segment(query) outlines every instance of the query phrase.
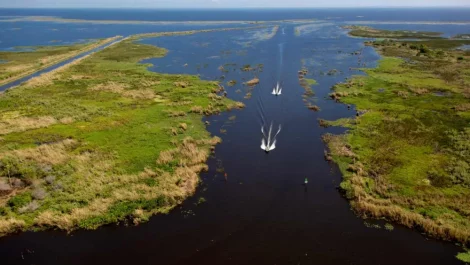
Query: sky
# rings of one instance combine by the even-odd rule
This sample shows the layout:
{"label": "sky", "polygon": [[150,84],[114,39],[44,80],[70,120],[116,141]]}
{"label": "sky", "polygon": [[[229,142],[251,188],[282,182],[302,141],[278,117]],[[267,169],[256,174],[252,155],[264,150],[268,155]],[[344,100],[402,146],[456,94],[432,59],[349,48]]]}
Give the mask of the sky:
{"label": "sky", "polygon": [[436,7],[440,6],[455,7],[459,7],[463,6],[470,7],[470,0],[336,0],[332,1],[318,0],[0,0],[0,7],[41,8],[84,8],[88,7],[93,8],[101,8],[105,7],[110,8],[232,8],[255,7],[289,7],[293,8],[300,7],[398,7]]}

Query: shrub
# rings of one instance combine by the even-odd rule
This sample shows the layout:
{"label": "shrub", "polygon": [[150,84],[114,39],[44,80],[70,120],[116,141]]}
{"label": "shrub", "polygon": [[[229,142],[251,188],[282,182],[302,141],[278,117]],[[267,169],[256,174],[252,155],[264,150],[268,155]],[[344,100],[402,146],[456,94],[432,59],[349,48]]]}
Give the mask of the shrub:
{"label": "shrub", "polygon": [[442,172],[435,169],[428,171],[428,177],[431,182],[432,185],[436,187],[448,187],[452,185],[455,181],[455,179],[450,175],[445,172]]}
{"label": "shrub", "polygon": [[19,208],[18,212],[21,213],[25,213],[32,212],[36,210],[40,207],[40,204],[36,201],[32,201],[26,205],[20,208]]}
{"label": "shrub", "polygon": [[26,192],[15,196],[8,201],[7,205],[13,209],[15,211],[31,202],[32,200],[31,194]]}
{"label": "shrub", "polygon": [[426,54],[430,52],[431,51],[426,45],[422,44],[421,44],[419,48],[420,52],[421,53]]}
{"label": "shrub", "polygon": [[50,185],[53,184],[56,178],[55,176],[51,175],[47,176],[45,179],[46,183]]}
{"label": "shrub", "polygon": [[158,184],[157,180],[156,180],[153,178],[148,178],[142,181],[144,182],[144,183],[150,187],[154,187],[159,185]]}
{"label": "shrub", "polygon": [[0,207],[0,216],[6,216],[7,215],[7,211],[5,207]]}
{"label": "shrub", "polygon": [[470,139],[470,128],[466,128],[465,130],[459,132],[455,130],[453,130],[447,133],[450,140],[450,147],[446,151],[454,156],[451,160],[451,164],[448,170],[452,175],[455,179],[454,182],[463,184],[470,187],[470,141],[467,139]]}
{"label": "shrub", "polygon": [[31,194],[33,199],[39,200],[43,200],[46,197],[47,193],[43,188],[37,188],[33,190]]}

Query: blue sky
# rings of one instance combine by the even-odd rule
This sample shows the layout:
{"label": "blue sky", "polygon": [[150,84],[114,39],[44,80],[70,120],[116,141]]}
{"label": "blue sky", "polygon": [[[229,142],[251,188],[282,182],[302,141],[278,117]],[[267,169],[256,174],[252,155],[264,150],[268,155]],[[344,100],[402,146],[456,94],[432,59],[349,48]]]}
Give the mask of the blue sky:
{"label": "blue sky", "polygon": [[0,0],[0,7],[54,7],[58,8],[63,7],[101,7],[124,8],[132,7],[135,8],[141,8],[145,7],[150,8],[226,8],[259,7],[394,7],[409,6],[416,7],[449,6],[465,6],[470,7],[470,0],[336,0],[332,1],[318,0]]}

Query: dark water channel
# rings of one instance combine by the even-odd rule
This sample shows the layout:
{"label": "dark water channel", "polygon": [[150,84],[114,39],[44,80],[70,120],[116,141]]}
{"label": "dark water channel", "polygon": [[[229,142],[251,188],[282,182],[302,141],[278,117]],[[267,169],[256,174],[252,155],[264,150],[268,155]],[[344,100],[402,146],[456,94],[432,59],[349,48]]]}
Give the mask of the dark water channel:
{"label": "dark water channel", "polygon": [[[274,37],[267,38],[265,32],[217,32],[178,37],[148,39],[143,42],[168,48],[170,52],[165,58],[145,60],[154,64],[151,70],[160,72],[198,74],[205,79],[216,80],[225,74],[225,81],[235,79],[239,84],[226,88],[229,98],[245,102],[247,108],[207,118],[211,124],[208,128],[211,133],[223,137],[223,143],[216,147],[216,155],[209,160],[210,171],[201,175],[202,181],[196,194],[169,214],[151,218],[149,222],[136,227],[108,226],[95,231],[78,231],[70,235],[59,231],[29,232],[0,239],[1,264],[372,264],[461,264],[454,256],[460,249],[452,244],[428,239],[419,233],[396,225],[393,231],[367,227],[362,220],[354,215],[349,204],[337,190],[341,177],[336,166],[325,161],[323,156],[324,148],[320,135],[327,132],[341,133],[343,129],[324,129],[318,126],[318,118],[333,119],[355,115],[353,110],[327,99],[331,86],[358,72],[348,68],[358,66],[358,56],[350,53],[362,50],[362,61],[372,68],[380,57],[372,50],[364,47],[361,39],[349,38],[335,25],[328,24],[305,28],[296,37],[295,25],[284,24]],[[277,148],[268,154],[261,150],[260,113],[264,113],[264,120],[283,125],[278,138]],[[314,87],[316,104],[321,107],[321,112],[312,112],[305,107],[302,97],[304,90],[299,84],[297,73],[304,66],[309,69],[308,77],[316,79],[319,84]],[[259,74],[260,84],[253,89],[251,99],[244,98],[248,90],[241,83],[255,76]],[[264,64],[262,73],[242,72],[239,68],[246,64]],[[283,82],[282,96],[271,96],[272,85],[278,80]],[[218,70],[219,66],[233,63],[237,66],[226,66],[227,73]],[[222,167],[227,174],[227,179],[215,170]],[[208,202],[196,206],[199,197],[204,197]],[[339,74],[325,75],[330,69],[337,69]],[[307,187],[302,185],[305,176],[310,179]],[[237,119],[230,121],[229,117],[234,115]],[[221,128],[228,132],[222,135]]]}

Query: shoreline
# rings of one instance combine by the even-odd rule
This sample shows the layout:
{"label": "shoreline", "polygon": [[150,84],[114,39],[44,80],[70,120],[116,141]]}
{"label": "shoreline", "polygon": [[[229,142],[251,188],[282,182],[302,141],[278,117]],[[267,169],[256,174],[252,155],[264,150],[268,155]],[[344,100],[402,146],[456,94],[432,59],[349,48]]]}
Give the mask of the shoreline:
{"label": "shoreline", "polygon": [[[423,41],[419,52],[422,56],[416,55],[414,42],[388,40],[367,42],[366,45],[372,46],[382,57],[377,68],[363,69],[367,76],[354,76],[345,83],[339,83],[333,88],[330,97],[341,104],[355,105],[357,109],[357,116],[324,123],[330,126],[348,127],[348,132],[339,135],[325,134],[323,138],[329,150],[325,155],[326,160],[332,160],[338,165],[343,176],[340,188],[356,213],[364,218],[386,219],[423,232],[435,238],[466,244],[470,243],[470,233],[465,225],[470,221],[463,205],[469,198],[468,184],[451,178],[452,159],[465,161],[465,158],[455,158],[458,153],[453,153],[454,143],[461,136],[465,138],[468,109],[462,107],[467,105],[469,93],[457,81],[449,80],[442,82],[447,76],[432,72],[426,67],[426,63],[438,62],[443,55],[447,60],[445,69],[460,69],[465,66],[468,56],[465,52],[448,49],[434,49],[432,40]],[[418,124],[422,124],[421,133],[410,140],[413,129],[407,134],[400,133],[400,128],[414,128]],[[434,117],[435,121],[426,120],[427,112],[444,114]],[[454,94],[450,99],[438,96],[441,90]],[[448,131],[454,130],[457,138],[447,138]],[[433,149],[429,146],[429,142],[439,143],[441,147]],[[416,120],[408,120],[402,112]],[[421,58],[428,56],[429,62]],[[425,104],[432,100],[434,104]],[[439,126],[440,122],[447,126]],[[466,77],[463,72],[461,78]],[[452,40],[446,40],[451,44]],[[435,134],[431,133],[440,130]]]}
{"label": "shoreline", "polygon": [[[207,169],[206,161],[216,144],[220,143],[220,138],[210,136],[202,120],[202,116],[245,107],[243,103],[231,100],[223,96],[223,88],[216,83],[188,75],[169,75],[148,71],[147,65],[138,63],[144,59],[165,56],[166,49],[139,43],[138,39],[145,36],[130,36],[117,43],[39,76],[16,88],[2,94],[0,100],[8,102],[16,97],[24,98],[14,110],[6,106],[3,111],[12,115],[2,117],[3,126],[0,131],[4,145],[16,143],[19,138],[23,139],[21,145],[12,150],[0,149],[0,159],[20,172],[21,180],[15,175],[12,179],[0,178],[3,183],[21,183],[21,188],[13,188],[1,199],[0,212],[0,237],[18,231],[41,230],[53,228],[69,231],[79,229],[95,229],[103,225],[128,220],[136,224],[147,221],[149,217],[157,213],[165,212],[178,205],[195,192],[199,179],[198,173]],[[22,168],[35,168],[43,178],[36,179],[33,186],[22,181],[31,177]],[[75,163],[74,170],[67,174],[55,173],[55,169],[63,167],[68,163]],[[39,137],[56,139],[36,145],[30,142]],[[44,108],[40,101],[48,101],[46,110],[30,109],[30,103]],[[87,200],[87,205],[78,207],[74,202],[77,191],[79,200]],[[97,114],[93,107],[88,110],[90,102],[104,107]],[[58,203],[65,208],[71,207],[67,212],[57,211],[54,206]],[[182,93],[188,100],[184,102],[173,101]],[[69,97],[79,85],[80,89],[76,97]],[[62,189],[74,186],[70,193],[63,194]],[[51,100],[41,97],[53,92]],[[188,85],[196,92],[187,94]],[[82,154],[76,151],[81,148],[88,149]],[[172,31],[164,35],[182,35]],[[20,127],[14,124],[24,121],[25,125]],[[132,54],[121,57],[129,50],[133,50]],[[62,201],[61,196],[67,196],[67,202]],[[88,190],[81,190],[81,186],[88,186]],[[92,137],[97,134],[106,139]],[[63,110],[64,103],[70,110]],[[51,154],[61,154],[57,158]],[[148,126],[152,123],[159,126]],[[111,104],[116,101],[121,104]]]}

